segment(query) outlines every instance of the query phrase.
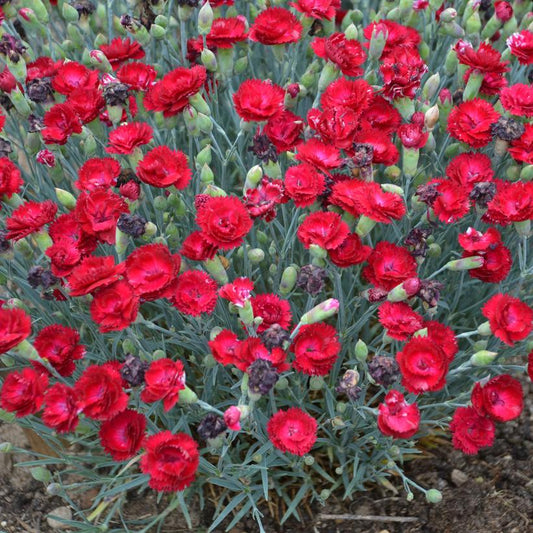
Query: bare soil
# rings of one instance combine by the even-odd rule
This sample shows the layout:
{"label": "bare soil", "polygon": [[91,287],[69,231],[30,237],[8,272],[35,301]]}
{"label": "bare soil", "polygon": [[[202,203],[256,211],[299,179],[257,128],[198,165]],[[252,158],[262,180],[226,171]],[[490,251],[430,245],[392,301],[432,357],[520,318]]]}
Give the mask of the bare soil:
{"label": "bare soil", "polygon": [[[272,508],[265,507],[264,528],[270,533],[533,533],[533,388],[530,383],[525,383],[526,407],[518,420],[498,425],[497,440],[492,448],[482,451],[476,456],[466,456],[455,450],[448,442],[430,450],[426,458],[410,462],[406,467],[408,475],[420,485],[439,489],[443,495],[442,503],[430,505],[420,493],[411,502],[407,501],[401,484],[391,480],[398,488],[397,492],[377,485],[357,495],[353,501],[337,501],[333,495],[324,507],[310,507],[302,510],[303,522],[291,521],[280,528],[271,512]],[[42,483],[34,480],[26,469],[13,466],[18,462],[28,458],[20,454],[0,454],[0,533],[49,533],[55,530],[48,525],[46,518],[51,511],[65,504],[59,497],[48,495]],[[164,500],[158,504],[155,493],[148,492],[140,496],[132,495],[124,507],[124,515],[130,518],[145,518],[153,515],[164,508]],[[9,442],[21,447],[30,447],[22,429],[12,424],[2,424],[0,428],[0,442]],[[213,509],[208,507],[202,511],[192,508],[193,531],[200,533],[210,526]],[[175,533],[189,531],[180,512],[175,510],[166,519],[161,533]],[[230,533],[254,533],[258,531],[252,519],[246,519]],[[90,494],[86,494],[82,505],[90,505]],[[223,527],[215,532],[224,532]]]}

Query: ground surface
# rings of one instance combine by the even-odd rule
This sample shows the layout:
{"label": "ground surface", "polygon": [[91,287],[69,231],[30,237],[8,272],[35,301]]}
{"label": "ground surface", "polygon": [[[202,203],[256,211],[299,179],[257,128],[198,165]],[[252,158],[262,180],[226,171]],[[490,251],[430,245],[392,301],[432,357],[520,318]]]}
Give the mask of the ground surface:
{"label": "ground surface", "polygon": [[[519,420],[499,425],[497,439],[493,447],[473,457],[465,456],[444,444],[431,451],[431,457],[410,463],[407,468],[409,476],[422,486],[438,488],[443,493],[443,501],[437,505],[427,503],[421,494],[408,503],[400,486],[397,494],[381,487],[372,488],[351,502],[336,502],[332,496],[324,508],[313,509],[313,516],[305,516],[304,524],[293,522],[280,529],[266,511],[265,526],[267,533],[289,532],[294,533],[527,533],[533,533],[533,389],[526,383],[526,407]],[[48,525],[46,518],[50,512],[65,504],[60,498],[48,495],[40,482],[34,480],[28,472],[13,465],[25,457],[18,454],[0,454],[0,533],[49,533],[56,530]],[[123,510],[129,518],[142,518],[152,515],[158,508],[154,494],[148,493],[139,498],[131,498]],[[29,446],[24,434],[17,426],[4,424],[0,426],[0,442],[8,441],[20,446]],[[178,511],[168,516],[161,532],[176,533],[187,531],[182,517]],[[210,511],[193,512],[194,532],[202,533],[210,521]],[[231,533],[256,533],[252,520],[246,520]],[[90,505],[90,493],[81,504]],[[401,521],[386,521],[387,517]],[[374,516],[379,518],[361,519]]]}

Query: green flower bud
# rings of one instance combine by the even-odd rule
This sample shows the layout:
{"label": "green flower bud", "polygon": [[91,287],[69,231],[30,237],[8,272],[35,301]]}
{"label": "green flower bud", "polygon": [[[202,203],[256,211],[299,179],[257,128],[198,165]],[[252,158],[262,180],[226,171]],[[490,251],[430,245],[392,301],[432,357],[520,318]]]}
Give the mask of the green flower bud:
{"label": "green flower bud", "polygon": [[369,57],[374,60],[379,60],[383,52],[388,36],[388,32],[380,28],[376,25],[373,30],[370,43],[369,50]]}
{"label": "green flower bud", "polygon": [[306,313],[301,317],[299,325],[303,325],[312,324],[318,322],[324,321],[333,316],[338,312],[339,306],[339,301],[333,298],[331,298],[323,302],[322,302]]}
{"label": "green flower bud", "polygon": [[219,333],[220,333],[224,330],[221,327],[217,326],[210,330],[209,339],[210,341],[215,340]]}
{"label": "green flower bud", "polygon": [[256,165],[250,169],[247,174],[246,177],[243,189],[243,194],[249,189],[253,189],[257,188],[261,181],[263,177],[263,171],[260,165]]}
{"label": "green flower bud", "polygon": [[247,70],[248,66],[248,57],[244,56],[235,61],[234,68],[234,72],[237,74],[241,74],[245,72]]}
{"label": "green flower bud", "polygon": [[358,38],[358,34],[357,27],[352,23],[350,23],[345,30],[345,33],[346,39],[353,40],[357,40]]}
{"label": "green flower bud", "polygon": [[442,501],[442,494],[439,490],[435,489],[431,489],[426,492],[426,500],[430,503],[434,503],[434,504],[438,503]]}
{"label": "green flower bud", "polygon": [[33,237],[37,245],[42,252],[44,252],[54,244],[48,233],[43,229],[33,234]]}
{"label": "green flower bud", "polygon": [[533,165],[526,165],[521,169],[520,174],[520,179],[523,181],[529,181],[533,180]]}
{"label": "green flower bud", "polygon": [[67,2],[63,2],[62,11],[62,16],[66,22],[77,22],[79,19],[79,15],[77,10]]}
{"label": "green flower bud", "polygon": [[209,2],[205,2],[198,14],[198,31],[200,35],[207,35],[210,31],[214,18],[213,10]]}
{"label": "green flower bud", "polygon": [[281,295],[285,296],[289,294],[294,288],[296,284],[298,273],[296,268],[292,265],[285,268],[282,275],[279,287],[279,291]]}
{"label": "green flower bud", "polygon": [[320,493],[320,497],[322,500],[326,500],[330,497],[331,493],[331,491],[326,489],[323,489]]}
{"label": "green flower bud", "polygon": [[439,108],[436,104],[435,106],[431,107],[426,111],[424,119],[424,124],[427,130],[431,132],[435,127],[439,121],[440,113]]}
{"label": "green flower bud", "polygon": [[201,53],[201,61],[208,71],[213,72],[217,71],[217,64],[216,55],[212,51],[207,48],[204,48]]}
{"label": "green flower bud", "polygon": [[163,195],[159,195],[154,198],[153,203],[154,208],[159,211],[165,211],[167,207],[167,197],[166,199]]}
{"label": "green flower bud", "polygon": [[145,225],[145,232],[143,236],[149,238],[153,236],[157,233],[157,226],[152,222],[148,221]]}
{"label": "green flower bud", "polygon": [[436,95],[440,85],[440,76],[438,72],[429,77],[424,86],[422,91],[423,95],[426,100],[432,100],[435,95]]}
{"label": "green flower bud", "polygon": [[122,343],[122,350],[126,353],[136,353],[136,348],[135,344],[130,340],[132,339],[125,339]]}
{"label": "green flower bud", "polygon": [[469,17],[465,24],[465,28],[467,35],[476,35],[480,32],[482,27],[482,23],[478,12],[476,11]]}
{"label": "green flower bud", "polygon": [[446,269],[452,271],[459,271],[475,269],[483,266],[484,262],[483,257],[479,256],[471,256],[471,257],[450,261],[445,265]]}
{"label": "green flower bud", "polygon": [[434,258],[440,257],[441,253],[442,253],[441,246],[437,243],[433,243],[429,245],[428,254],[428,256]]}
{"label": "green flower bud", "polygon": [[529,237],[531,234],[531,220],[526,220],[518,222],[514,222],[514,227],[519,236],[524,237]]}
{"label": "green flower bud", "polygon": [[218,255],[213,258],[214,259],[204,261],[203,264],[208,273],[221,285],[228,283],[229,281],[227,273]]}
{"label": "green flower bud", "polygon": [[212,119],[208,116],[200,112],[198,114],[197,123],[200,129],[203,133],[209,134],[213,129],[213,124]]}
{"label": "green flower bud", "polygon": [[119,258],[122,258],[125,251],[126,251],[129,244],[129,235],[123,233],[117,226],[115,233],[115,249]]}
{"label": "green flower bud", "polygon": [[458,61],[456,53],[453,49],[450,49],[450,50],[447,55],[445,61],[445,73],[449,76],[453,75],[456,71],[458,66]]}
{"label": "green flower bud", "polygon": [[404,192],[403,188],[397,185],[389,183],[383,183],[385,184],[381,184],[381,188],[386,192],[397,194],[403,197],[404,193]]}
{"label": "green flower bud", "polygon": [[473,71],[469,76],[467,84],[463,93],[463,101],[471,100],[477,97],[480,88],[483,81],[484,75],[481,73]]}
{"label": "green flower bud", "polygon": [[287,378],[283,377],[276,382],[275,387],[276,390],[284,390],[288,388],[289,384],[289,382]]}
{"label": "green flower bud", "polygon": [[15,354],[27,360],[42,360],[39,355],[36,349],[31,345],[29,341],[25,340],[19,344],[12,349]]}
{"label": "green flower bud", "polygon": [[212,161],[211,146],[212,145],[208,144],[200,151],[196,157],[196,161],[197,167],[201,167],[206,164],[209,165]]}
{"label": "green flower bud", "polygon": [[222,189],[212,184],[208,184],[204,190],[203,193],[208,195],[212,197],[220,197],[227,196],[227,193]]}
{"label": "green flower bud", "polygon": [[485,336],[490,336],[492,335],[492,331],[490,327],[490,322],[487,321],[478,326],[477,331],[480,335]]}
{"label": "green flower bud", "polygon": [[359,236],[359,237],[363,238],[368,235],[375,226],[377,222],[362,214],[357,225],[355,231]]}
{"label": "green flower bud", "polygon": [[[197,123],[197,119],[198,113],[195,108],[188,106],[182,114],[186,127],[188,131],[191,136],[196,137],[200,136],[200,129]],[[156,113],[155,117],[158,118],[158,113]],[[161,117],[162,122],[165,120]],[[163,123],[161,126],[157,127],[163,127]]]}
{"label": "green flower bud", "polygon": [[472,349],[476,352],[486,349],[488,345],[488,341],[486,340],[478,340],[473,344]]}
{"label": "green flower bud", "polygon": [[320,75],[318,83],[318,88],[319,92],[323,92],[326,88],[329,85],[338,77],[339,71],[337,67],[332,63],[326,63]]}
{"label": "green flower bud", "polygon": [[481,32],[481,38],[484,40],[489,39],[498,31],[501,26],[501,21],[497,18],[495,13],[484,26]]}
{"label": "green flower bud", "polygon": [[252,460],[256,463],[261,463],[263,459],[263,455],[259,453],[257,453],[252,456]]}
{"label": "green flower bud", "polygon": [[326,250],[315,244],[311,244],[309,248],[310,253],[312,257],[318,258],[321,259],[325,259],[328,255],[327,250]]}
{"label": "green flower bud", "polygon": [[56,195],[59,203],[65,207],[70,210],[74,209],[76,205],[76,198],[69,192],[65,190],[59,188],[55,188]]}
{"label": "green flower bud", "polygon": [[402,169],[405,175],[411,177],[415,175],[418,167],[419,153],[419,149],[413,148],[408,148],[402,145]]}
{"label": "green flower bud", "polygon": [[384,176],[388,179],[395,181],[399,179],[401,175],[401,170],[398,166],[394,165],[393,165],[386,167],[384,171]]}
{"label": "green flower bud", "polygon": [[184,22],[188,21],[191,17],[193,12],[193,10],[190,6],[186,5],[178,5],[178,16],[179,20]]}
{"label": "green flower bud", "polygon": [[415,111],[413,99],[407,98],[408,97],[399,98],[394,101],[394,105],[400,113],[405,120],[410,120]]}
{"label": "green flower bud", "polygon": [[499,353],[495,352],[484,350],[480,350],[474,353],[470,359],[471,366],[483,366],[490,365],[494,361],[498,354]]}
{"label": "green flower bud", "polygon": [[19,114],[26,118],[31,114],[31,108],[25,96],[22,92],[18,86],[14,90],[9,93],[9,97],[13,105]]}
{"label": "green flower bud", "polygon": [[345,413],[345,412],[347,408],[347,404],[344,402],[338,402],[336,406],[336,411],[341,414]]}
{"label": "green flower bud", "polygon": [[152,353],[152,360],[157,360],[162,359],[167,357],[167,356],[166,352],[160,349],[156,350]]}
{"label": "green flower bud", "polygon": [[154,39],[159,40],[166,38],[167,32],[166,28],[165,28],[155,23],[151,25],[150,30],[150,34]]}
{"label": "green flower bud", "polygon": [[369,351],[368,353],[368,348],[366,344],[363,340],[359,339],[358,339],[357,343],[356,343],[354,351],[356,358],[358,361],[362,362],[366,361]]}
{"label": "green flower bud", "polygon": [[263,163],[263,168],[265,172],[269,177],[273,179],[277,179],[281,178],[282,173],[281,172],[281,168],[278,162],[267,161],[269,162]]}
{"label": "green flower bud", "polygon": [[265,258],[265,253],[262,249],[256,248],[248,250],[247,254],[249,259],[252,264],[258,264],[262,262]]}
{"label": "green flower bud", "polygon": [[444,10],[443,10],[440,16],[440,21],[443,23],[449,23],[455,20],[457,16],[457,11],[453,8],[448,8]]}
{"label": "green flower bud", "polygon": [[269,272],[271,276],[274,276],[277,272],[278,268],[277,265],[273,264],[271,264],[269,268]]}
{"label": "green flower bud", "polygon": [[166,16],[159,14],[161,15],[157,15],[154,21],[154,24],[156,24],[164,28],[167,28],[169,24],[169,20]]}
{"label": "green flower bud", "polygon": [[322,376],[311,376],[310,380],[309,381],[309,386],[311,390],[319,390],[323,388],[325,384],[324,379]]}
{"label": "green flower bud", "polygon": [[178,403],[181,405],[187,405],[195,403],[198,401],[198,397],[195,392],[191,390],[188,386],[185,386],[185,388],[179,391],[179,396]]}
{"label": "green flower bud", "polygon": [[303,459],[305,465],[310,466],[312,466],[315,462],[315,461],[314,457],[309,455],[305,455]]}

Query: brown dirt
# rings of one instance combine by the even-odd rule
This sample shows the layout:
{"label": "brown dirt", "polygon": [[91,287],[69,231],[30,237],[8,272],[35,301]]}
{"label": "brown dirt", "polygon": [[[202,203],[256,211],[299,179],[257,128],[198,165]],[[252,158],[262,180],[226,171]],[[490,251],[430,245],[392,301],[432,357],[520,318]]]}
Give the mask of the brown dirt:
{"label": "brown dirt", "polygon": [[[533,533],[533,410],[532,385],[526,382],[526,406],[519,420],[498,425],[497,439],[493,447],[474,456],[466,456],[444,443],[431,450],[428,458],[411,462],[407,466],[407,474],[420,485],[440,489],[444,500],[438,504],[428,504],[422,494],[416,494],[413,502],[407,502],[401,483],[391,483],[399,487],[397,493],[382,487],[373,487],[355,497],[353,501],[338,501],[332,496],[322,508],[312,507],[313,516],[304,515],[304,524],[293,521],[280,528],[265,507],[264,527],[267,533],[465,533]],[[0,454],[0,533],[49,533],[53,531],[46,523],[46,514],[65,503],[60,498],[47,495],[42,483],[34,480],[26,470],[13,465],[28,458],[18,454]],[[129,518],[145,518],[164,508],[164,501],[158,504],[155,493],[148,492],[139,496],[132,494],[124,506],[124,515]],[[0,428],[0,442],[7,441],[23,447],[30,446],[22,431],[15,425],[2,424]],[[176,511],[168,515],[161,533],[176,533],[188,531],[180,511]],[[193,531],[200,533],[210,524],[212,512],[192,509]],[[257,531],[252,519],[246,519],[231,533],[253,533]],[[392,522],[386,519],[406,517],[417,521]],[[382,519],[361,520],[361,516],[378,516]],[[84,504],[90,504],[90,495],[86,495]],[[217,529],[215,533],[222,533],[223,529]]]}

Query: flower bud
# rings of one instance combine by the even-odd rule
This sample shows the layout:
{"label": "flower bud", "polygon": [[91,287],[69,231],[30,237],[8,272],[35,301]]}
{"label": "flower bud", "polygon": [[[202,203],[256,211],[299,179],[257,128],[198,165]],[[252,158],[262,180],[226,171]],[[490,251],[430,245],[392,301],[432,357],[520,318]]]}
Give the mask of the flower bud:
{"label": "flower bud", "polygon": [[217,62],[215,54],[210,50],[208,48],[204,48],[201,53],[201,61],[208,71],[213,72],[217,71]]}
{"label": "flower bud", "polygon": [[484,336],[488,336],[492,335],[492,331],[490,327],[490,323],[487,321],[478,326],[477,331],[480,335]]}
{"label": "flower bud", "polygon": [[427,253],[429,257],[435,258],[440,257],[441,253],[442,253],[441,246],[437,243],[431,243],[429,246]]}
{"label": "flower bud", "polygon": [[213,259],[204,261],[203,264],[206,270],[220,285],[227,284],[229,281],[227,273],[219,257],[215,256]]}
{"label": "flower bud", "polygon": [[338,77],[339,71],[335,65],[331,63],[326,63],[320,75],[318,83],[318,88],[319,92],[323,92],[326,88],[329,85]]}
{"label": "flower bud", "polygon": [[62,15],[65,21],[68,22],[77,22],[79,19],[79,15],[76,9],[68,3],[64,1],[62,8]]}
{"label": "flower bud", "polygon": [[385,28],[385,26],[379,27],[376,25],[373,30],[370,43],[369,50],[369,57],[374,60],[379,60],[383,52],[388,36],[388,32]]}
{"label": "flower bud", "polygon": [[157,227],[154,223],[149,221],[145,225],[145,230],[143,236],[149,238],[153,236],[157,233]]}
{"label": "flower bud", "polygon": [[357,360],[361,362],[362,362],[366,361],[369,351],[368,353],[368,348],[366,344],[363,340],[359,339],[358,339],[357,343],[356,343],[354,352]]}
{"label": "flower bud", "polygon": [[424,116],[424,123],[425,127],[428,131],[432,131],[438,122],[440,113],[438,105],[434,105],[427,110]]}
{"label": "flower bud", "polygon": [[365,216],[366,215],[361,215],[357,225],[355,231],[359,237],[363,238],[369,234],[376,224],[376,221]]}
{"label": "flower bud", "polygon": [[27,100],[25,96],[21,91],[19,87],[17,87],[9,93],[9,97],[13,105],[17,111],[19,113],[26,118],[31,114],[31,109]]}
{"label": "flower bud", "polygon": [[188,386],[185,386],[185,388],[179,391],[179,396],[178,403],[181,405],[185,404],[186,405],[196,403],[198,399],[198,397],[195,392],[191,390]]}
{"label": "flower bud", "polygon": [[402,196],[404,195],[404,189],[401,187],[397,185],[389,183],[383,183],[382,185],[381,183],[381,188],[386,192],[394,193],[399,195]]}
{"label": "flower bud", "polygon": [[95,67],[102,72],[108,73],[112,73],[113,71],[112,67],[108,59],[105,55],[101,50],[93,50],[89,53],[90,59],[90,64]]}
{"label": "flower bud", "polygon": [[480,88],[483,81],[484,76],[482,73],[474,71],[470,75],[466,86],[463,93],[463,101],[471,100],[477,97]]}
{"label": "flower bud", "polygon": [[324,378],[321,376],[311,376],[310,380],[309,381],[309,386],[311,390],[321,390],[324,386],[325,385]]}
{"label": "flower bud", "polygon": [[437,93],[440,83],[440,76],[438,72],[430,76],[424,85],[423,90],[423,94],[424,98],[428,100],[432,100]]}
{"label": "flower bud", "polygon": [[167,33],[167,29],[157,24],[152,24],[150,28],[150,35],[155,38],[153,39],[159,40],[163,39],[166,37]]}
{"label": "flower bud", "polygon": [[202,132],[208,134],[213,130],[213,123],[211,118],[203,113],[199,112],[198,115],[197,119],[197,123],[201,131]]}
{"label": "flower bud", "polygon": [[56,195],[59,202],[65,207],[70,210],[74,209],[76,205],[76,198],[69,192],[65,190],[59,188],[55,188]]}
{"label": "flower bud", "polygon": [[358,38],[358,34],[357,27],[352,23],[346,28],[345,33],[345,35],[346,39],[353,40],[357,40]]}
{"label": "flower bud", "polygon": [[514,222],[514,227],[519,236],[528,238],[531,234],[531,220],[525,220],[518,222]]}
{"label": "flower bud", "polygon": [[420,288],[420,279],[415,277],[406,280],[392,289],[387,296],[388,301],[394,302],[398,302],[403,301],[413,296],[417,293]]}
{"label": "flower bud", "polygon": [[245,56],[240,58],[235,61],[234,68],[234,72],[237,74],[241,74],[245,72],[247,70],[248,66],[248,58],[249,57]]}
{"label": "flower bud", "polygon": [[189,98],[189,104],[199,113],[203,113],[204,115],[211,116],[211,111],[207,103],[203,97],[200,93],[197,93]]}
{"label": "flower bud", "polygon": [[212,184],[208,184],[203,192],[203,194],[207,194],[208,196],[215,197],[220,197],[227,196],[227,193],[222,189]]}
{"label": "flower bud", "polygon": [[497,352],[493,352],[485,350],[481,350],[474,353],[470,359],[470,363],[474,366],[483,366],[490,365],[494,361],[498,354]]}
{"label": "flower bud", "polygon": [[213,23],[214,17],[214,13],[209,1],[206,1],[198,13],[198,31],[200,35],[207,35],[210,31]]}
{"label": "flower bud", "polygon": [[305,465],[310,466],[312,466],[315,462],[315,460],[313,456],[309,455],[305,455],[303,459]]}
{"label": "flower bud", "polygon": [[211,146],[212,145],[208,144],[200,151],[196,157],[197,168],[198,167],[200,167],[206,164],[209,165],[212,161]]}
{"label": "flower bud", "polygon": [[398,166],[394,165],[393,165],[386,167],[384,170],[384,176],[388,179],[395,181],[399,179],[401,175],[401,170]]}
{"label": "flower bud", "polygon": [[258,248],[253,248],[255,249],[250,249],[247,254],[249,259],[252,264],[258,264],[262,262],[265,258],[265,254],[263,250]]}
{"label": "flower bud", "polygon": [[326,250],[315,244],[311,244],[309,248],[310,253],[312,257],[320,259],[324,259],[328,256],[327,250]]}
{"label": "flower bud", "polygon": [[337,313],[339,308],[339,303],[337,299],[331,298],[321,303],[303,315],[300,320],[300,325],[305,325],[312,324],[318,322],[324,321],[333,316]]}
{"label": "flower bud", "polygon": [[479,256],[471,256],[471,257],[450,261],[445,265],[445,269],[452,271],[459,271],[475,269],[483,266],[484,262],[483,257]]}
{"label": "flower bud", "polygon": [[456,19],[457,15],[457,11],[453,8],[446,8],[440,15],[440,21],[444,23],[449,23]]}
{"label": "flower bud", "polygon": [[280,294],[286,296],[292,291],[296,284],[298,274],[296,268],[292,265],[285,268],[283,272],[279,287]]}
{"label": "flower bud", "polygon": [[435,489],[431,489],[426,492],[426,500],[430,503],[434,503],[434,504],[438,503],[442,501],[442,494],[439,490]]}
{"label": "flower bud", "polygon": [[419,155],[419,150],[415,148],[410,148],[403,146],[402,149],[402,170],[406,176],[413,177],[416,173],[418,167]]}
{"label": "flower bud", "polygon": [[261,181],[263,177],[263,171],[260,165],[256,165],[250,169],[247,173],[243,190],[244,194],[248,189],[253,189],[257,188]]}

